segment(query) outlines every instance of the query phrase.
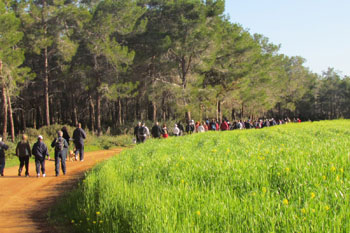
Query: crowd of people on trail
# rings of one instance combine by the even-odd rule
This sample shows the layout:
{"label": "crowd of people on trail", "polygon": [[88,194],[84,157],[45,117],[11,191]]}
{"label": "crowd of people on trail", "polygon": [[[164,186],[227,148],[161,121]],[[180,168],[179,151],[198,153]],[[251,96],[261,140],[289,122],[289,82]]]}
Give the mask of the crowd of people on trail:
{"label": "crowd of people on trail", "polygon": [[196,122],[193,120],[188,121],[185,128],[181,122],[178,122],[170,131],[165,123],[161,127],[157,121],[150,131],[148,127],[143,123],[139,122],[137,126],[134,129],[134,143],[143,143],[146,139],[150,137],[157,138],[168,138],[170,133],[173,136],[182,136],[188,134],[198,133],[202,133],[208,131],[220,131],[251,129],[261,129],[261,128],[290,123],[292,122],[296,123],[300,123],[302,121],[298,118],[295,118],[292,120],[288,118],[277,120],[273,118],[269,119],[249,120],[236,120],[231,122],[226,119],[222,120],[222,122],[218,122],[215,118],[211,120],[207,119],[203,122],[199,121]]}
{"label": "crowd of people on trail", "polygon": [[[73,141],[75,149],[74,155],[76,160],[78,161],[78,153],[80,162],[84,161],[84,140],[86,139],[86,135],[85,131],[81,127],[80,122],[75,130],[74,130],[72,139],[69,135],[66,126],[57,132],[57,137],[52,140],[51,146],[54,150],[55,166],[55,173],[58,177],[60,173],[60,165],[61,165],[62,172],[64,176],[67,171],[66,166],[66,162],[70,141]],[[45,163],[46,159],[50,161],[50,157],[47,146],[44,142],[44,139],[42,135],[37,136],[37,141],[31,149],[27,134],[23,134],[21,140],[16,147],[16,156],[18,156],[20,162],[18,172],[18,176],[21,176],[22,174],[23,167],[25,167],[25,176],[29,178],[29,158],[34,155],[36,170],[37,177],[46,177],[46,172]],[[3,142],[0,136],[0,175],[4,177],[5,159],[5,152],[9,147]]]}

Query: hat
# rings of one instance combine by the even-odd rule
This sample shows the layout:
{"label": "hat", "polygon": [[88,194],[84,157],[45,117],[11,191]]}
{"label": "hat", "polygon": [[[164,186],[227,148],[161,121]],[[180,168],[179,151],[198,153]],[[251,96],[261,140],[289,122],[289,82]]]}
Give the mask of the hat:
{"label": "hat", "polygon": [[38,138],[39,139],[43,140],[43,136],[41,135],[39,135]]}

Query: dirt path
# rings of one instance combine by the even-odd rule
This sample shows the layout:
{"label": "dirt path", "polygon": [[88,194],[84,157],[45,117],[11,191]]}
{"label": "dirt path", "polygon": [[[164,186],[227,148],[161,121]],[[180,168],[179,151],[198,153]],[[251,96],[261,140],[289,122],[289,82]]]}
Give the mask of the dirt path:
{"label": "dirt path", "polygon": [[46,161],[46,173],[47,177],[36,178],[35,164],[31,163],[29,166],[31,176],[27,178],[23,176],[24,170],[21,177],[18,176],[18,167],[5,168],[5,176],[0,178],[0,233],[52,233],[57,231],[48,225],[46,221],[48,209],[52,206],[57,198],[72,187],[84,174],[84,172],[100,161],[111,157],[119,153],[123,149],[115,149],[113,150],[92,152],[86,153],[84,162],[67,162],[67,174],[64,176],[55,177],[54,166],[54,161]]}

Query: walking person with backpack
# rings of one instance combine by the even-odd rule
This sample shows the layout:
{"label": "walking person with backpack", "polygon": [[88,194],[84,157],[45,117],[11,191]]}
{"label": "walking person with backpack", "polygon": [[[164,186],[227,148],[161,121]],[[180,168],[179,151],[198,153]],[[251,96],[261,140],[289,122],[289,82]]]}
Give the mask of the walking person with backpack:
{"label": "walking person with backpack", "polygon": [[145,123],[141,123],[143,124],[138,128],[137,136],[139,140],[139,143],[144,143],[146,139],[147,135],[147,130],[149,129],[146,129]]}
{"label": "walking person with backpack", "polygon": [[66,157],[68,145],[67,141],[63,138],[63,133],[62,131],[58,131],[58,138],[55,138],[52,143],[51,146],[52,147],[55,149],[55,172],[56,176],[59,176],[59,174],[60,168],[59,170],[60,163],[61,161],[61,166],[63,174],[65,175],[66,173]]}
{"label": "walking person with backpack", "polygon": [[35,163],[36,167],[37,177],[40,177],[40,168],[41,166],[42,176],[45,177],[46,177],[45,168],[45,158],[47,155],[48,159],[47,157],[48,161],[50,159],[47,147],[43,141],[43,136],[39,135],[38,137],[38,141],[34,144],[32,149],[32,153],[35,157]]}
{"label": "walking person with backpack", "polygon": [[79,154],[81,163],[83,160],[84,162],[84,140],[86,139],[86,135],[85,131],[81,128],[81,123],[78,123],[78,127],[74,130],[73,135],[73,139],[75,147],[75,158],[77,161],[78,152]]}
{"label": "walking person with backpack", "polygon": [[7,150],[9,148],[8,145],[7,145],[2,141],[2,137],[0,137],[0,175],[3,176],[4,176],[5,160],[5,150]]}
{"label": "walking person with backpack", "polygon": [[22,140],[19,142],[18,143],[16,149],[16,156],[20,157],[19,158],[20,163],[18,172],[18,176],[21,176],[21,171],[22,173],[23,166],[25,166],[25,176],[28,177],[29,177],[29,160],[32,154],[30,145],[28,141],[28,138],[26,134],[23,134],[22,136]]}

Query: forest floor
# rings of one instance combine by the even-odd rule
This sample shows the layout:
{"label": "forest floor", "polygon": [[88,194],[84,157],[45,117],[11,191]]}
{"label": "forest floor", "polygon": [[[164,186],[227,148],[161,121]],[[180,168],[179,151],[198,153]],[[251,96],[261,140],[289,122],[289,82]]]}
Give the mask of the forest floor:
{"label": "forest floor", "polygon": [[46,161],[46,173],[47,177],[36,177],[35,167],[35,163],[30,163],[29,168],[30,177],[24,177],[24,171],[21,177],[18,176],[18,167],[5,168],[4,177],[0,177],[0,233],[53,233],[59,231],[47,222],[47,214],[49,210],[63,193],[72,189],[84,175],[86,171],[93,167],[96,163],[109,158],[121,152],[123,149],[114,149],[112,150],[91,152],[85,153],[85,157],[84,162],[73,162],[67,161],[67,173],[64,177],[60,170],[60,177],[55,177],[55,173],[54,169],[55,165],[53,160]]}

